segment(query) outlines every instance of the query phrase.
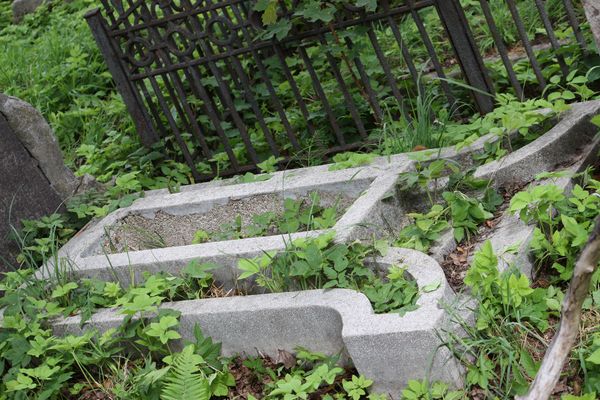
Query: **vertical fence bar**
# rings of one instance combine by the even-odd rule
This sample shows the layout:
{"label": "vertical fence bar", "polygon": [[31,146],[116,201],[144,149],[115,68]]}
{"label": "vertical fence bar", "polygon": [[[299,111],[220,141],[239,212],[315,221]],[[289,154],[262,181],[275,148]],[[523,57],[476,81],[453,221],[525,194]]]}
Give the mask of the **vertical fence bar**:
{"label": "vertical fence bar", "polygon": [[[250,49],[251,53],[260,73],[263,82],[266,86],[268,92],[271,99],[271,102],[275,108],[281,120],[291,144],[297,150],[301,149],[298,141],[281,103],[280,99],[278,98],[271,80],[260,56],[253,43],[253,39],[248,30],[243,24],[243,18],[236,5],[232,4],[232,10],[242,27],[241,29],[245,40],[247,41],[247,45]],[[241,42],[237,44],[241,47],[243,45]]]}
{"label": "vertical fence bar", "polygon": [[[374,112],[378,122],[381,122],[383,118],[383,113],[379,102],[370,82],[370,78],[367,73],[363,64],[359,56],[358,55],[353,58],[353,61],[359,73],[360,78],[363,83],[367,94],[368,100]],[[347,46],[352,53],[355,45],[350,38],[346,36],[344,39]]]}
{"label": "vertical fence bar", "polygon": [[543,3],[542,0],[535,0],[536,5],[539,11],[540,15],[542,21],[553,49],[556,54],[557,60],[560,68],[565,78],[569,75],[569,69],[567,65],[563,56],[559,53],[560,47],[557,39],[551,22],[545,7],[544,1]]}
{"label": "vertical fence bar", "polygon": [[509,79],[517,97],[520,99],[524,99],[523,90],[514,70],[506,47],[502,37],[499,32],[489,6],[489,0],[480,0],[481,7],[486,20],[502,61],[508,74]]}
{"label": "vertical fence bar", "polygon": [[536,76],[539,85],[542,91],[546,88],[546,81],[542,73],[541,68],[538,62],[536,57],[524,26],[519,14],[519,12],[515,3],[513,0],[506,0],[509,10],[516,25],[522,44],[525,49],[532,67]]}
{"label": "vertical fence bar", "polygon": [[120,57],[113,47],[103,18],[99,9],[94,9],[87,13],[85,17],[116,85],[117,89],[121,95],[128,111],[131,116],[137,131],[144,145],[149,146],[158,141],[159,137],[154,128],[140,98],[132,86],[130,81],[124,68],[120,61]]}
{"label": "vertical fence bar", "polygon": [[[159,104],[171,127],[176,140],[181,149],[183,156],[191,171],[195,179],[200,179],[200,174],[196,168],[194,160],[180,129],[176,121],[171,114],[169,107],[169,103],[174,106],[185,129],[191,134],[194,132],[193,125],[195,126],[191,119],[191,115],[183,111],[182,106],[186,100],[184,94],[183,85],[177,71],[172,72],[161,75],[163,85],[167,90],[170,102],[166,102],[165,97],[161,92],[160,86],[155,77],[150,77],[150,82]],[[157,63],[160,59],[164,67],[171,66],[171,61],[167,51],[158,48],[154,50],[157,57]],[[151,20],[152,16],[152,11],[146,6],[137,9],[142,20]],[[157,27],[148,27],[148,31],[151,37],[158,43],[160,42],[160,33]],[[130,6],[134,9],[132,0],[129,0]]]}
{"label": "vertical fence bar", "polygon": [[[325,49],[325,54],[329,64],[331,66],[333,75],[336,80],[344,98],[346,104],[348,108],[361,137],[366,138],[367,134],[362,121],[351,94],[348,89],[345,83],[338,65],[335,59],[329,50]],[[323,46],[327,47],[328,45],[324,36],[320,36],[320,41]]]}
{"label": "vertical fence bar", "polygon": [[332,110],[329,102],[323,89],[305,48],[301,44],[298,50],[301,57],[311,78],[312,84],[315,91],[322,103],[330,123],[338,141],[338,144],[345,145],[346,143],[344,136],[338,124],[337,119]]}
{"label": "vertical fence bar", "polygon": [[387,81],[391,88],[393,95],[399,104],[400,108],[404,113],[407,119],[410,119],[410,114],[405,110],[404,98],[401,93],[397,85],[397,83],[394,77],[391,69],[379,44],[379,42],[375,34],[371,25],[369,25],[368,30],[368,36],[371,43],[375,51],[375,53],[382,68]]}
{"label": "vertical fence bar", "polygon": [[388,14],[387,21],[391,29],[394,36],[399,47],[410,74],[413,80],[422,93],[422,89],[419,75],[407,47],[405,45],[399,28],[396,22],[393,17],[389,15],[390,11],[389,1],[385,0],[386,1],[382,1],[383,5],[384,12]]}
{"label": "vertical fence bar", "polygon": [[[585,39],[582,33],[581,27],[576,14],[573,4],[571,0],[563,0],[564,5],[569,23],[573,30],[577,41],[583,52],[587,51],[587,44]],[[587,7],[588,0],[582,0],[584,9],[587,13],[586,7]],[[596,6],[600,9],[600,5]],[[598,47],[600,48],[600,43]],[[600,10],[599,13],[600,16]],[[600,40],[600,34],[599,37]]]}
{"label": "vertical fence bar", "polygon": [[310,136],[315,134],[315,130],[314,126],[311,121],[311,117],[305,102],[300,91],[296,82],[287,64],[286,60],[285,55],[280,44],[273,39],[273,48],[285,75],[287,80],[290,84],[293,94],[296,100],[307,125]]}
{"label": "vertical fence bar", "polygon": [[[494,103],[493,99],[494,89],[489,79],[483,60],[474,40],[463,10],[458,0],[436,0],[436,7],[456,54],[464,76],[470,86],[474,87],[473,95],[480,112],[485,113],[492,111],[494,108]],[[484,94],[489,92],[489,96]]]}
{"label": "vertical fence bar", "polygon": [[[232,62],[234,70],[240,80],[240,88],[250,105],[253,111],[258,123],[273,154],[279,158],[279,150],[271,131],[265,122],[264,117],[260,108],[252,91],[250,81],[237,55],[231,54],[235,34],[233,32],[228,41],[224,45],[226,51],[230,53],[228,58]],[[250,156],[254,164],[260,163],[245,124],[242,120],[241,123],[244,127],[240,133]],[[219,18],[224,19],[233,25],[233,23],[229,17],[219,16],[216,10],[212,8],[211,12],[212,18],[216,22]],[[209,6],[213,5],[212,0],[206,0],[205,4]],[[235,104],[232,108],[235,112]]]}
{"label": "vertical fence bar", "polygon": [[415,8],[415,0],[408,0],[408,2],[413,20],[420,34],[435,70],[438,77],[441,78],[441,86],[451,106],[455,105],[456,100],[446,79],[446,75],[440,62],[430,37],[418,12]]}

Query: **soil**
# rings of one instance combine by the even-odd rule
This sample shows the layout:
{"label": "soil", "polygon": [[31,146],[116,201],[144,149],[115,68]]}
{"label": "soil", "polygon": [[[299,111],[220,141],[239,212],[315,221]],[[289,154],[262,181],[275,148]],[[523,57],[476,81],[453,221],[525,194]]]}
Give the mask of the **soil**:
{"label": "soil", "polygon": [[[245,365],[242,358],[235,358],[229,366],[229,370],[235,378],[236,385],[235,388],[231,388],[228,398],[233,399],[247,399],[251,395],[257,398],[261,398],[266,384],[268,384],[272,382],[271,376],[266,375],[260,379],[257,374]],[[274,361],[267,357],[262,357],[263,364],[266,368],[270,368],[276,370],[278,366]]]}
{"label": "soil", "polygon": [[504,202],[498,208],[495,213],[493,218],[485,222],[480,228],[476,235],[472,236],[470,241],[464,241],[459,244],[454,251],[447,255],[441,265],[443,270],[450,285],[455,292],[461,292],[464,288],[464,280],[466,273],[470,266],[469,259],[477,244],[488,238],[502,218],[510,203],[511,198],[518,192],[522,190],[526,185],[514,185],[510,187],[500,188],[499,191],[503,198]]}
{"label": "soil", "polygon": [[[265,194],[252,196],[237,200],[230,200],[227,204],[215,206],[207,212],[184,215],[173,215],[163,211],[158,212],[151,218],[136,214],[127,216],[108,229],[108,235],[103,242],[101,251],[105,251],[109,254],[121,252],[190,245],[197,231],[202,230],[208,233],[211,237],[222,230],[223,225],[233,223],[239,215],[242,221],[242,226],[251,225],[253,216],[268,212],[273,212],[278,215],[282,215],[284,210],[283,204],[284,200],[279,194]],[[341,194],[333,194],[325,192],[319,192],[321,206],[328,207],[337,204],[338,216],[342,215],[355,199]],[[278,233],[272,231],[265,235]]]}

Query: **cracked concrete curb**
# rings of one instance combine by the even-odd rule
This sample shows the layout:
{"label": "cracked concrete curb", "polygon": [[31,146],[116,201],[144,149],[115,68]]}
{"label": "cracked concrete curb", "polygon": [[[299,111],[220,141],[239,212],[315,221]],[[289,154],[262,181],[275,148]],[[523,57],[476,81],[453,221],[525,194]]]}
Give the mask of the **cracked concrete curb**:
{"label": "cracked concrete curb", "polygon": [[596,135],[598,128],[589,121],[594,116],[600,114],[600,101],[587,102],[574,104],[571,109],[564,114],[556,125],[545,134],[527,145],[511,153],[499,160],[481,166],[475,173],[475,178],[491,179],[496,187],[503,186],[510,183],[526,183],[532,181],[540,172],[556,170],[560,165],[565,163],[567,157],[578,154],[581,148],[585,148]]}
{"label": "cracked concrete curb", "polygon": [[[532,279],[535,274],[535,267],[530,252],[530,245],[536,225],[530,224],[525,224],[517,215],[513,215],[510,211],[506,210],[497,226],[479,241],[484,241],[489,239],[495,253],[499,255],[499,268],[502,272],[512,266],[517,266],[522,273]],[[600,138],[596,137],[580,152],[578,160],[571,166],[564,170],[568,172],[572,175],[582,172],[589,165],[598,159],[597,155],[600,148]],[[549,179],[532,183],[536,185],[553,184],[561,189],[567,195],[570,193],[574,185],[572,177],[562,177],[554,180]],[[504,251],[510,246],[516,246],[515,253]],[[472,260],[472,254],[469,258],[469,264]]]}

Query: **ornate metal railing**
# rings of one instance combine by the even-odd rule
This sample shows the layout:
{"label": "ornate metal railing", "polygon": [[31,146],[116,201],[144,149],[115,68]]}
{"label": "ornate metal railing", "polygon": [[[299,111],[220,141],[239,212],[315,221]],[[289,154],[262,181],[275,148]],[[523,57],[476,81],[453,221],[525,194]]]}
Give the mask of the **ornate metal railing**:
{"label": "ornate metal railing", "polygon": [[[317,148],[324,148],[331,153],[358,148],[366,142],[371,131],[387,118],[410,117],[405,101],[421,84],[424,63],[429,63],[434,74],[441,78],[437,84],[450,105],[455,102],[455,94],[446,77],[446,68],[420,15],[426,9],[434,7],[447,34],[451,61],[460,65],[464,82],[473,88],[470,96],[480,112],[489,112],[493,107],[493,87],[459,0],[431,0],[379,1],[374,13],[348,4],[338,11],[330,23],[288,24],[283,35],[264,30],[260,14],[253,11],[255,2],[242,0],[217,1],[205,0],[101,0],[104,8],[89,13],[86,17],[141,138],[146,145],[173,138],[197,180],[255,170],[257,164],[273,154],[285,163]],[[481,8],[514,91],[521,97],[524,89],[515,74],[508,51],[495,24],[487,0],[481,0]],[[545,81],[513,0],[506,0],[534,72],[542,89]],[[416,59],[403,36],[402,24],[408,19],[418,30],[426,59]],[[578,43],[586,48],[571,0],[564,0],[565,11]],[[552,48],[560,47],[542,0],[536,0]],[[295,10],[296,0],[288,11],[282,4],[281,22],[289,19]],[[563,73],[568,74],[564,59],[556,53]]]}

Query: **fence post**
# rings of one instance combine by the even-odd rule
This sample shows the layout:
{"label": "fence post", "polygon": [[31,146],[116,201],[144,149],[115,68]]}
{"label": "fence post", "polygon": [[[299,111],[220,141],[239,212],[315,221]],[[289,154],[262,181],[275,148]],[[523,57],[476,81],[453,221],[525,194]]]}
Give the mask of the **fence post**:
{"label": "fence post", "polygon": [[137,131],[144,145],[149,146],[158,141],[159,137],[145,111],[144,105],[128,79],[117,52],[112,47],[105,23],[99,9],[94,9],[87,13],[85,17],[115,83],[118,91],[122,97],[128,111],[131,116]]}
{"label": "fence post", "polygon": [[[494,87],[490,80],[481,55],[474,39],[464,12],[458,0],[436,0],[435,2],[438,13],[453,47],[464,76],[469,85],[475,89],[472,92],[480,112],[485,113],[492,111],[494,108],[494,98],[489,96],[494,94]],[[490,93],[487,95],[483,93]]]}
{"label": "fence post", "polygon": [[598,51],[600,52],[600,3],[596,0],[583,0],[583,6],[593,34]]}

